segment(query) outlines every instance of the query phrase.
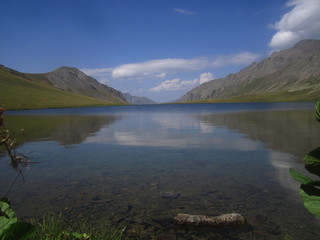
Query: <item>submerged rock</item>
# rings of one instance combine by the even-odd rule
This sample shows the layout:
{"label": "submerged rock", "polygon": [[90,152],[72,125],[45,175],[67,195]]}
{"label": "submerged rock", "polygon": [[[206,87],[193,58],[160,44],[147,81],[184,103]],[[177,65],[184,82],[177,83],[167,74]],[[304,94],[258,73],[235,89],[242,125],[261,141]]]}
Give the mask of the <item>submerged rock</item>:
{"label": "submerged rock", "polygon": [[165,199],[176,199],[180,197],[181,195],[180,193],[176,193],[172,192],[168,191],[170,192],[160,192],[160,196]]}
{"label": "submerged rock", "polygon": [[101,196],[99,195],[97,195],[91,199],[94,201],[98,201],[101,200]]}
{"label": "submerged rock", "polygon": [[158,217],[154,217],[153,216],[152,221],[158,224],[162,227],[164,228],[168,226],[168,224],[169,226],[172,220],[172,217],[168,216],[160,216]]}
{"label": "submerged rock", "polygon": [[256,227],[260,226],[266,222],[267,221],[267,217],[263,215],[258,214],[247,218],[247,222],[252,226]]}
{"label": "submerged rock", "polygon": [[172,233],[163,233],[165,234],[161,234],[161,235],[157,237],[157,240],[176,240],[176,235]]}

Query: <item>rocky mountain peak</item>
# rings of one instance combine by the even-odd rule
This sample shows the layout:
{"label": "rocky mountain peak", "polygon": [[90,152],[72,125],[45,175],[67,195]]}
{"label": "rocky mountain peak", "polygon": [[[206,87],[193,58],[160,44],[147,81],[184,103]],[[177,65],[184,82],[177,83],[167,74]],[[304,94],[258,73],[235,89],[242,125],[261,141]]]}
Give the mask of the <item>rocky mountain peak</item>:
{"label": "rocky mountain peak", "polygon": [[62,66],[51,72],[45,74],[47,81],[57,88],[67,91],[76,93],[100,99],[111,101],[119,101],[126,102],[126,101],[121,92],[99,82],[95,79],[87,75],[78,69],[74,67]]}
{"label": "rocky mountain peak", "polygon": [[295,92],[305,90],[306,95],[306,99],[312,99],[317,95],[320,90],[320,40],[312,40],[308,39],[299,42],[291,48],[273,53],[272,55],[258,62],[254,63],[235,74],[231,74],[224,78],[217,79],[203,84],[198,87],[193,89],[183,96],[179,101],[207,100],[210,99],[222,99],[276,92],[291,95]]}
{"label": "rocky mountain peak", "polygon": [[301,49],[305,51],[307,50],[311,51],[310,50],[314,51],[312,50],[320,49],[320,42],[319,40],[309,39],[304,39],[306,40],[302,40],[294,45],[293,48],[294,49]]}

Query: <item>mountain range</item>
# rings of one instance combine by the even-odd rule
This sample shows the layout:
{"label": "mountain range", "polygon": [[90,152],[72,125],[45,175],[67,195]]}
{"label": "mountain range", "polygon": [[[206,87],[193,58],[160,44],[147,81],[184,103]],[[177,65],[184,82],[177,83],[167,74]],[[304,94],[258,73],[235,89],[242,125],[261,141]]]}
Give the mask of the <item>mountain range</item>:
{"label": "mountain range", "polygon": [[206,101],[210,102],[227,101],[231,102],[244,101],[312,101],[320,98],[320,40],[302,40],[289,49],[284,50],[277,52],[259,62],[254,63],[235,74],[231,74],[224,78],[217,79],[204,83],[198,87],[194,88],[179,99],[179,102],[197,102]]}
{"label": "mountain range", "polygon": [[123,93],[123,95],[127,102],[134,104],[140,105],[149,104],[155,104],[157,103],[152,100],[146,97],[144,97],[132,96],[131,94],[127,93]]}
{"label": "mountain range", "polygon": [[[303,40],[288,49],[272,53],[272,55],[243,69],[237,73],[228,75],[224,78],[215,79],[205,83],[193,89],[180,98],[178,102],[234,102],[299,101],[314,101],[320,99],[320,40]],[[119,91],[99,82],[76,68],[63,66],[49,73],[22,73],[4,66],[0,64],[0,107],[7,109],[24,109],[47,108],[74,107],[115,105],[132,104],[156,104],[152,100],[142,97],[137,97]]]}
{"label": "mountain range", "polygon": [[0,87],[1,91],[0,98],[0,107],[7,109],[23,109],[46,108],[74,107],[97,106],[132,104],[142,104],[151,103],[150,99],[131,96],[131,94],[129,99],[127,93],[124,97],[123,93],[104,84],[99,83],[96,79],[88,76],[78,69],[64,66],[57,69],[51,72],[38,74],[28,73],[22,73],[4,66],[0,64]]}

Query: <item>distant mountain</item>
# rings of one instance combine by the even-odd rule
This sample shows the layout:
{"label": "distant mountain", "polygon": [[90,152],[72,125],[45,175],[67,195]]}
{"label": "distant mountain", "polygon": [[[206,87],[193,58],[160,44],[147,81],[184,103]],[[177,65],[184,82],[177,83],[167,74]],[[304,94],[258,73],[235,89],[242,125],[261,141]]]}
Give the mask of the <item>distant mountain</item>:
{"label": "distant mountain", "polygon": [[134,104],[142,105],[147,104],[156,104],[156,102],[154,102],[154,101],[150,99],[145,97],[141,97],[133,96],[128,93],[123,93],[123,95],[125,98],[127,102]]}
{"label": "distant mountain", "polygon": [[[89,77],[84,75],[78,70],[65,67],[47,74],[34,74],[22,73],[4,66],[0,64],[0,87],[1,91],[0,98],[0,106],[7,110],[10,109],[24,109],[47,108],[73,107],[96,106],[102,106],[120,104],[125,104],[127,103],[120,92],[99,83],[95,80]],[[51,83],[54,79],[57,83]],[[87,86],[89,90],[85,92]],[[87,79],[89,83],[85,83]],[[81,85],[82,89],[78,86]],[[60,86],[58,88],[54,86]]]}
{"label": "distant mountain", "polygon": [[110,87],[106,85],[100,83],[95,79],[86,75],[81,71],[76,68],[69,67],[63,66],[53,71],[48,73],[38,74],[25,74],[27,77],[42,80],[47,82],[51,84],[55,87],[62,90],[79,94],[95,98],[109,101],[114,102],[126,102],[126,101],[121,92]]}
{"label": "distant mountain", "polygon": [[320,40],[303,40],[289,49],[275,52],[269,57],[259,62],[254,63],[235,74],[231,74],[226,77],[207,82],[193,89],[183,96],[179,101],[183,102],[205,100],[212,101],[216,100],[225,101],[295,101],[314,100],[320,98]]}

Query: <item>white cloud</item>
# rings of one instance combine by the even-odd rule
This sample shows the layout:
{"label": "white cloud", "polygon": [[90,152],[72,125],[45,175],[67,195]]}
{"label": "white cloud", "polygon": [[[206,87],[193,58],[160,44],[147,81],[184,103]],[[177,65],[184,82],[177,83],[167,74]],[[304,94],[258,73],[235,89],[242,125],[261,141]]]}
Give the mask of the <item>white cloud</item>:
{"label": "white cloud", "polygon": [[172,91],[185,90],[190,88],[196,84],[198,82],[194,82],[194,80],[190,80],[188,81],[182,80],[179,78],[174,78],[176,79],[168,80],[164,81],[160,83],[161,84],[156,87],[152,88],[148,91],[154,92],[165,91]]}
{"label": "white cloud", "polygon": [[231,65],[242,65],[246,64],[251,63],[256,60],[261,56],[259,55],[254,53],[248,52],[242,52],[244,53],[234,54],[236,55],[231,55],[226,63],[226,64]]}
{"label": "white cloud", "polygon": [[281,19],[270,27],[275,28],[277,31],[273,36],[269,44],[270,47],[276,50],[292,47],[291,46],[300,40],[309,38],[314,39],[320,38],[320,0],[290,0],[287,4],[288,7],[293,7],[292,10],[283,15]]}
{"label": "white cloud", "polygon": [[79,69],[83,72],[88,75],[93,76],[103,76],[110,75],[111,71],[112,73],[113,68],[104,68],[90,69],[84,68],[86,69]]}
{"label": "white cloud", "polygon": [[[101,79],[104,77],[104,82],[114,81],[120,79],[128,79],[139,80],[155,78],[163,78],[169,75],[195,71],[208,68],[216,68],[225,67],[231,65],[247,65],[257,60],[260,56],[257,54],[249,52],[243,52],[241,53],[222,56],[210,57],[202,56],[190,59],[178,58],[155,59],[146,61],[120,65],[114,68],[102,68],[90,69],[86,68],[81,70],[86,74]],[[204,79],[205,74],[202,78]]]}
{"label": "white cloud", "polygon": [[214,77],[212,73],[208,72],[200,74],[199,79],[199,83],[201,84],[209,81],[214,79]]}
{"label": "white cloud", "polygon": [[117,67],[112,70],[112,78],[135,78],[166,77],[167,75],[194,71],[203,69],[211,67],[211,68],[224,67],[230,65],[242,65],[249,64],[259,58],[259,55],[254,53],[248,52],[243,52],[241,53],[232,55],[213,57],[209,58],[204,56],[190,59],[177,58],[159,59],[151,60],[143,62],[134,63],[121,65]]}
{"label": "white cloud", "polygon": [[198,57],[200,58],[186,59],[178,58],[158,59],[135,63],[121,65],[113,69],[112,74],[112,78],[136,78],[164,77],[168,74],[172,74],[190,71],[198,70],[204,68],[208,66],[208,59],[205,57]]}
{"label": "white cloud", "polygon": [[175,8],[174,11],[181,14],[188,15],[196,15],[196,13],[192,11],[184,9],[179,8]]}
{"label": "white cloud", "polygon": [[212,66],[218,68],[218,67],[222,67],[230,65],[244,65],[252,63],[260,57],[260,55],[254,53],[248,52],[241,52],[243,53],[228,55],[224,56],[220,56],[214,59],[213,60],[211,63]]}
{"label": "white cloud", "polygon": [[203,83],[214,79],[214,77],[212,73],[208,72],[206,73],[204,73],[200,74],[199,78],[197,78],[193,80],[181,80],[180,78],[176,78],[171,80],[167,80],[162,82],[157,86],[153,88],[152,88],[148,90],[152,92],[169,91],[173,91],[188,90],[198,85]]}

